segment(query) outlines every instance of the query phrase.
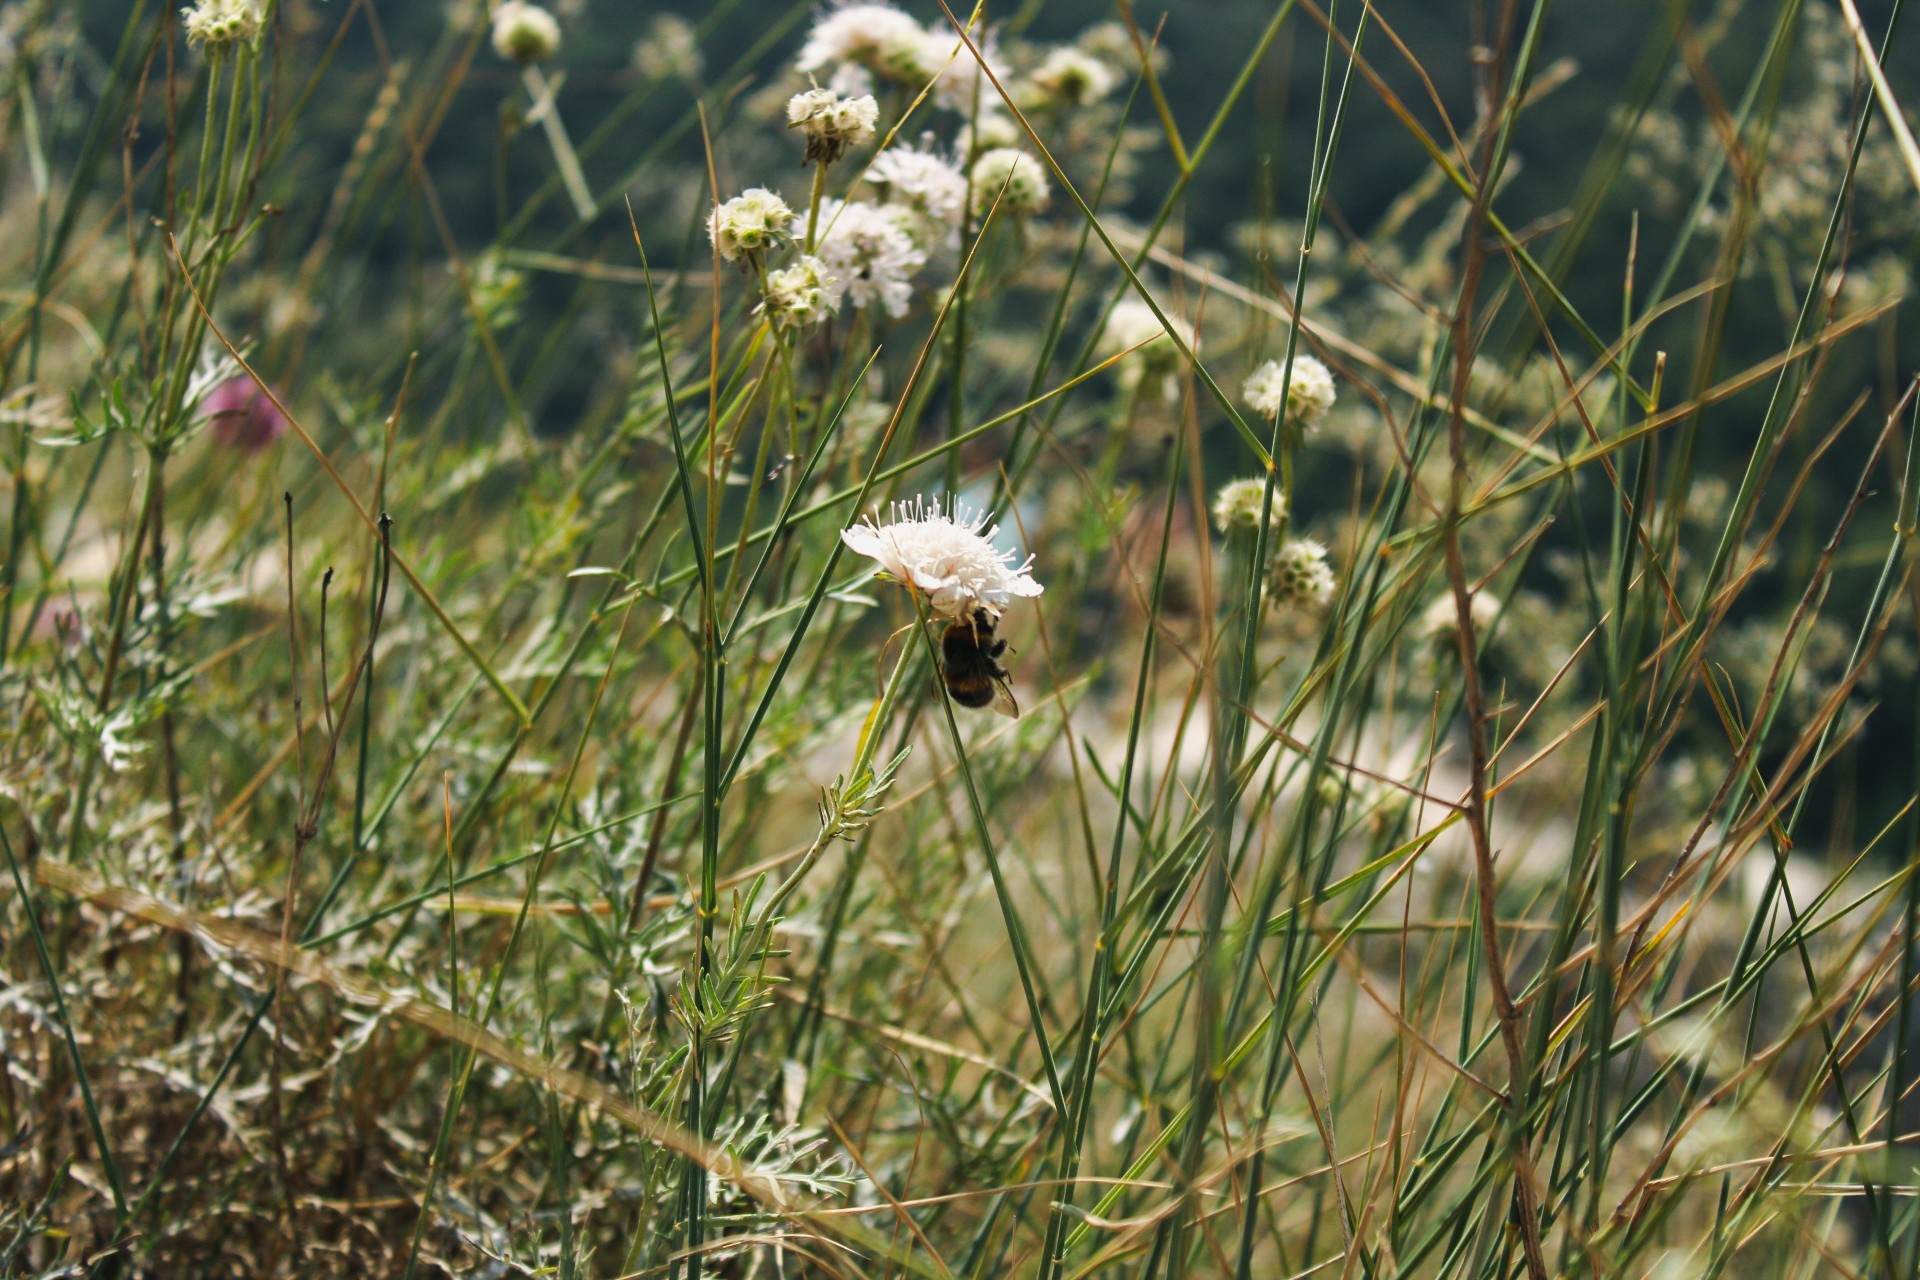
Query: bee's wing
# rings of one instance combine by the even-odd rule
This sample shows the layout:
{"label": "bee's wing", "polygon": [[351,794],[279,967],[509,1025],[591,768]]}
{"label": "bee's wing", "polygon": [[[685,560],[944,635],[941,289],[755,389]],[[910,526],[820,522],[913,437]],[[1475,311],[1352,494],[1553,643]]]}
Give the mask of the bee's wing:
{"label": "bee's wing", "polygon": [[992,681],[993,693],[991,707],[997,714],[1016,720],[1020,714],[1019,708],[1012,692],[1009,682],[996,676]]}

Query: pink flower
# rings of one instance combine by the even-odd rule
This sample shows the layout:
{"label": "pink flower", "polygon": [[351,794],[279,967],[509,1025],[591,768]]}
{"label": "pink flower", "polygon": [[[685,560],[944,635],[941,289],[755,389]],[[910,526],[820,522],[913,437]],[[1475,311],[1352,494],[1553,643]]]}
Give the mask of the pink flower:
{"label": "pink flower", "polygon": [[288,420],[266,392],[249,377],[243,375],[228,379],[206,395],[201,405],[204,416],[209,419],[214,438],[223,447],[253,453],[263,450],[286,432]]}

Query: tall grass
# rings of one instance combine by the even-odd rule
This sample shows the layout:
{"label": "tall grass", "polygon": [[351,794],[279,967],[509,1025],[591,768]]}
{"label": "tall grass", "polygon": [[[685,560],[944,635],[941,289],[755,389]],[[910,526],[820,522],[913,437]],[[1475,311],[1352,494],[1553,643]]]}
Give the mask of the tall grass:
{"label": "tall grass", "polygon": [[[1440,42],[1423,10],[1328,0],[1244,5],[1250,40],[1180,47],[1189,23],[1125,5],[1076,36],[1053,5],[914,6],[914,54],[841,48],[878,98],[879,138],[808,170],[783,115],[801,42],[854,12],[723,1],[690,22],[652,11],[630,62],[631,13],[562,5],[560,52],[519,66],[494,53],[487,9],[281,0],[256,39],[197,44],[167,7],[21,2],[2,8],[0,434],[7,470],[1,598],[0,1274],[1088,1277],[1912,1276],[1920,1265],[1915,1135],[1920,459],[1908,290],[1920,169],[1900,108],[1904,7],[1775,0],[1631,5],[1642,43],[1631,68],[1575,66],[1582,34],[1547,5],[1465,6]],[[960,706],[943,691],[939,596],[884,576],[839,534],[898,500],[954,494],[985,510],[1046,590],[1004,609],[1017,721]],[[709,210],[752,186],[788,196],[796,240],[724,262],[707,237]],[[824,324],[786,323],[762,295],[808,249],[852,287]],[[959,163],[965,197],[933,216],[868,166],[913,144]],[[914,258],[892,313],[843,232],[880,199]],[[1282,388],[1330,366],[1337,396],[1325,416],[1272,409],[1242,386],[1268,360]],[[1414,155],[1387,200],[1360,182],[1385,138]],[[1256,146],[1243,208],[1194,207]],[[1019,169],[967,166],[995,146],[1024,153]]]}

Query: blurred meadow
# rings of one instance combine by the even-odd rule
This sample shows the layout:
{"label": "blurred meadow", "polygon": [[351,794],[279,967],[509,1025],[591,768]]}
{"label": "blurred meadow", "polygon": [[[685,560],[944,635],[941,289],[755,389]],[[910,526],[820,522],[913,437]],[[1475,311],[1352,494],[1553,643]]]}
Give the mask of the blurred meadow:
{"label": "blurred meadow", "polygon": [[1920,32],[1902,0],[897,0],[551,0],[7,0],[0,32],[0,1277],[1361,1277],[1906,1278],[1920,1273],[1920,405],[1912,281],[1920,266]]}

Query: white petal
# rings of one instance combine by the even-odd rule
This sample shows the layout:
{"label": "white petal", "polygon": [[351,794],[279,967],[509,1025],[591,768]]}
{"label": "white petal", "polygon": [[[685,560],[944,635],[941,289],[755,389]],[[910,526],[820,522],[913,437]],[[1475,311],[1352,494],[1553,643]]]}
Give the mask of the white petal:
{"label": "white petal", "polygon": [[841,531],[841,538],[845,546],[857,554],[877,560],[884,560],[886,556],[886,545],[879,532],[875,527],[865,524],[858,524]]}

